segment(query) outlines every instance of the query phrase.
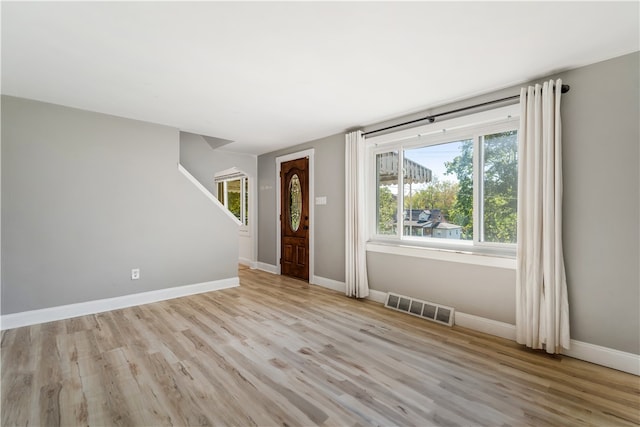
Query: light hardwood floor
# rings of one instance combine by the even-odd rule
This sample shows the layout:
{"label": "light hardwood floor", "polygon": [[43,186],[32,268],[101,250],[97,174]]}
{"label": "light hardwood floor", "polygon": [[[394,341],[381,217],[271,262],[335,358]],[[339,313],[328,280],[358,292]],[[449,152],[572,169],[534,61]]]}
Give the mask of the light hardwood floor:
{"label": "light hardwood floor", "polygon": [[450,328],[389,310],[374,302],[350,300],[339,293],[267,273],[241,269],[241,287],[94,315],[2,332],[1,352],[2,383],[1,400],[2,426],[111,425],[135,426],[186,425],[293,425],[362,426],[366,425],[437,426],[562,425],[628,426],[640,424],[640,382],[638,377],[566,357],[557,357],[526,350],[512,342],[456,327]]}

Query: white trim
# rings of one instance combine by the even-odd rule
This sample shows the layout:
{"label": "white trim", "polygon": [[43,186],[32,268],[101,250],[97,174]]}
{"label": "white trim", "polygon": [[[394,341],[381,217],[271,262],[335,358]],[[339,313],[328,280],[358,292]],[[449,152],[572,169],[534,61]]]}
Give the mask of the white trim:
{"label": "white trim", "polygon": [[520,115],[520,104],[518,103],[512,105],[498,108],[441,121],[437,121],[422,126],[418,126],[378,136],[370,137],[365,137],[368,146],[378,146],[395,143],[419,137],[444,133],[449,133],[467,128],[498,123],[511,120]]}
{"label": "white trim", "polygon": [[248,174],[234,166],[232,168],[217,172],[214,175],[214,182],[216,183],[229,180],[235,180],[246,176]]}
{"label": "white trim", "polygon": [[180,164],[178,164],[178,170],[190,181],[209,199],[225,213],[229,218],[233,220],[236,225],[241,226],[243,225],[228,209],[224,207],[216,197],[205,187],[192,175]]}
{"label": "white trim", "polygon": [[249,201],[249,219],[250,223],[249,226],[251,230],[252,250],[251,259],[252,257],[252,269],[257,268],[258,246],[258,228],[257,224],[258,222],[258,195],[257,162],[256,164],[256,176],[249,176],[250,179],[249,184],[250,188]]}
{"label": "white trim", "polygon": [[218,185],[222,183],[222,194],[223,202],[220,203],[230,212],[229,205],[229,191],[228,187],[230,182],[239,181],[240,193],[239,199],[240,209],[240,218],[235,217],[241,222],[240,232],[249,233],[248,227],[244,224],[248,221],[248,213],[249,209],[247,195],[247,185],[249,177],[246,173],[242,172],[242,175],[232,178],[215,181],[217,197],[219,201],[221,196]]}
{"label": "white trim", "polygon": [[410,246],[398,244],[391,244],[368,242],[366,249],[369,252],[373,252],[421,258],[461,263],[516,270],[516,259],[509,257],[502,257],[452,250],[441,249],[425,247]]}
{"label": "white trim", "polygon": [[[238,236],[251,239],[251,260],[249,264],[250,268],[255,269],[255,260],[257,256],[257,238],[254,238],[257,234],[256,226],[257,222],[255,216],[256,209],[253,207],[257,206],[257,180],[254,175],[248,173],[234,166],[229,169],[215,173],[213,178],[216,186],[216,193],[217,191],[217,184],[221,182],[225,182],[225,179],[220,179],[222,176],[226,177],[233,173],[239,173],[237,179],[245,178],[249,180],[249,198],[247,207],[248,211],[248,216],[242,215],[244,217],[249,221],[249,226],[242,224],[242,221],[238,230],[240,235]],[[216,182],[216,177],[220,180]],[[244,210],[244,204],[242,204],[243,208]]]}
{"label": "white trim", "polygon": [[[640,376],[640,355],[621,351],[575,340],[571,340],[571,349],[562,351],[563,355]],[[455,311],[454,318],[454,325],[467,328],[472,330],[515,341],[516,337],[516,332],[515,325],[461,312]],[[370,294],[368,299],[384,304],[387,293],[370,289]]]}
{"label": "white trim", "polygon": [[78,303],[10,314],[0,316],[0,330],[10,329],[37,324],[104,312],[134,306],[152,303],[181,297],[240,286],[238,277],[230,278],[190,285],[180,286],[152,291]]}
{"label": "white trim", "polygon": [[313,278],[310,277],[310,283],[319,286],[341,292],[341,293],[345,293],[346,287],[345,282],[342,282],[318,276],[313,276]]}
{"label": "white trim", "polygon": [[385,304],[386,302],[387,297],[388,293],[372,289],[369,289],[369,296],[366,298],[368,299],[378,303]]}
{"label": "white trim", "polygon": [[239,263],[239,264],[247,266],[251,268],[255,268],[254,265],[255,263],[251,260],[247,258],[243,257],[239,257],[238,261]]}
{"label": "white trim", "polygon": [[625,352],[605,347],[579,341],[571,340],[571,349],[561,351],[564,355],[615,369],[625,372],[640,376],[640,355]]}
{"label": "white trim", "polygon": [[273,274],[279,274],[277,267],[274,265],[262,262],[256,262],[254,268],[263,271]]}
{"label": "white trim", "polygon": [[[319,286],[344,293],[346,292],[346,286],[345,282],[338,281],[331,279],[326,278],[319,276],[314,276],[312,281],[309,283]],[[372,289],[369,289],[369,296],[365,298],[378,303],[384,304],[388,293]]]}
{"label": "white trim", "polygon": [[281,224],[280,220],[281,210],[281,186],[280,175],[282,162],[308,157],[309,159],[309,190],[308,200],[309,206],[309,279],[311,280],[314,276],[314,239],[315,227],[314,202],[315,198],[314,165],[314,159],[315,149],[309,149],[276,157],[276,244],[277,274],[281,275],[280,253],[281,255]]}
{"label": "white trim", "polygon": [[463,327],[488,334],[515,341],[516,336],[515,329],[515,325],[460,312],[456,311],[454,325]]}
{"label": "white trim", "polygon": [[[518,129],[520,110],[519,103],[510,106],[504,107],[395,132],[367,139],[367,163],[370,167],[367,173],[367,193],[365,208],[368,220],[368,233],[375,242],[395,241],[407,246],[429,247],[433,248],[502,256],[515,256],[516,245],[509,243],[485,242],[481,240],[481,230],[482,190],[482,185],[473,185],[473,224],[479,225],[473,227],[473,240],[444,239],[429,237],[415,237],[404,235],[404,216],[398,215],[396,231],[395,235],[380,235],[377,230],[376,197],[377,186],[376,169],[376,158],[378,154],[392,151],[398,154],[398,164],[404,164],[404,150],[464,140],[471,140],[473,144],[473,182],[481,183],[481,137],[490,134]],[[400,189],[404,188],[404,174],[398,174],[397,212],[404,212],[404,207]]]}
{"label": "white trim", "polygon": [[[640,375],[640,355],[625,352],[571,339],[571,350],[563,350],[562,354],[566,356],[611,368],[636,375]],[[516,336],[515,325],[497,321],[465,313],[455,312],[455,325],[507,339],[515,341]]]}

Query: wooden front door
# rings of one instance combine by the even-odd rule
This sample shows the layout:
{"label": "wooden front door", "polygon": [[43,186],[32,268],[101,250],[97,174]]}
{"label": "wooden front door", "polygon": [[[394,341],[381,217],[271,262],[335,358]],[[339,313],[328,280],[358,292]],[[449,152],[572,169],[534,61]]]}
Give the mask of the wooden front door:
{"label": "wooden front door", "polygon": [[305,280],[309,280],[309,213],[308,172],[309,158],[304,158],[281,163],[281,219],[281,274]]}

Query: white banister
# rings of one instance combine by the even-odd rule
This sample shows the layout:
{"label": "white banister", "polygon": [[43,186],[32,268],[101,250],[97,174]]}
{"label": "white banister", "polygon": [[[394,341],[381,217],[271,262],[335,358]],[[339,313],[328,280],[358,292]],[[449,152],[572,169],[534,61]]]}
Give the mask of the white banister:
{"label": "white banister", "polygon": [[237,224],[235,225],[241,226],[242,222],[237,218],[226,208],[220,202],[209,190],[205,187],[192,175],[180,164],[178,164],[178,170],[190,181],[208,198],[218,207],[231,219]]}

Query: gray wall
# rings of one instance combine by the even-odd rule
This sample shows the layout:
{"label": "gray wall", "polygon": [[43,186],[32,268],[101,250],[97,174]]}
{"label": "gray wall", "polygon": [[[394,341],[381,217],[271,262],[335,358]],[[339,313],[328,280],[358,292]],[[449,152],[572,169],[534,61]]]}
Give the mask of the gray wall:
{"label": "gray wall", "polygon": [[633,353],[640,354],[640,239],[640,149],[639,111],[640,99],[640,53],[635,53],[559,75],[571,86],[571,92],[563,97],[564,230],[563,234],[568,285],[572,336],[578,340]]}
{"label": "gray wall", "polygon": [[481,266],[455,262],[442,261],[373,252],[367,252],[367,266],[370,288],[385,292],[393,292],[453,307],[458,311],[511,324],[515,323],[515,270],[495,267]]}
{"label": "gray wall", "polygon": [[[2,96],[2,314],[6,314],[236,277],[238,255],[237,226],[177,170],[179,147],[178,130],[162,126],[22,99]],[[141,268],[141,280],[130,281],[131,268]]]}
{"label": "gray wall", "polygon": [[[640,279],[638,267],[640,260],[639,237],[640,207],[639,144],[639,56],[638,52],[534,81],[538,82],[559,77],[572,88],[562,99],[564,196],[563,233],[569,297],[571,336],[577,340],[640,355]],[[478,266],[456,267],[451,277],[443,272],[451,268],[451,263],[422,259],[400,260],[395,255],[369,254],[370,285],[373,289],[398,292],[456,307],[459,311],[509,323],[515,323],[515,272]],[[401,118],[381,125],[365,127],[365,131],[419,117],[519,93],[519,86]]]}
{"label": "gray wall", "polygon": [[326,196],[328,204],[314,206],[315,223],[314,266],[314,275],[338,281],[344,281],[345,273],[345,224],[344,161],[345,151],[343,134],[339,134],[258,156],[259,213],[258,228],[258,261],[273,265],[277,264],[276,243],[276,157],[312,148],[315,148],[315,197]]}
{"label": "gray wall", "polygon": [[[640,242],[639,110],[639,69],[640,53],[632,54],[535,80],[539,82],[559,76],[572,90],[563,97],[564,239],[570,310],[571,335],[573,339],[640,355]],[[515,323],[515,272],[510,270],[374,253],[368,253],[370,288],[382,291],[392,291],[452,306],[463,312],[509,323]],[[259,260],[275,263],[275,203],[273,155],[259,157],[258,167],[261,188]],[[518,86],[365,127],[366,131],[452,109],[520,93]],[[344,215],[340,212],[326,229],[318,223],[315,235],[331,234],[327,245],[316,244],[317,259],[339,247],[344,238]],[[317,166],[331,168],[333,192],[344,191],[343,152],[343,136],[338,135],[328,138],[341,146],[335,149],[337,156]],[[344,282],[344,260],[335,260],[337,267],[327,276]],[[315,142],[296,147],[290,151],[319,144]]]}
{"label": "gray wall", "polygon": [[243,230],[239,232],[239,262],[252,265],[256,259],[256,243],[257,199],[256,193],[257,189],[256,181],[257,175],[257,156],[251,154],[235,153],[226,151],[222,148],[213,148],[202,136],[192,133],[180,132],[180,163],[204,186],[214,195],[217,196],[217,188],[214,181],[214,177],[216,173],[235,167],[247,174],[249,178],[249,230]]}
{"label": "gray wall", "polygon": [[214,181],[214,177],[215,173],[234,167],[236,167],[246,173],[251,178],[255,179],[257,175],[257,160],[256,155],[229,152],[224,150],[224,148],[214,149],[208,144],[202,136],[190,133],[180,132],[180,163],[213,194],[217,196],[217,190]]}

